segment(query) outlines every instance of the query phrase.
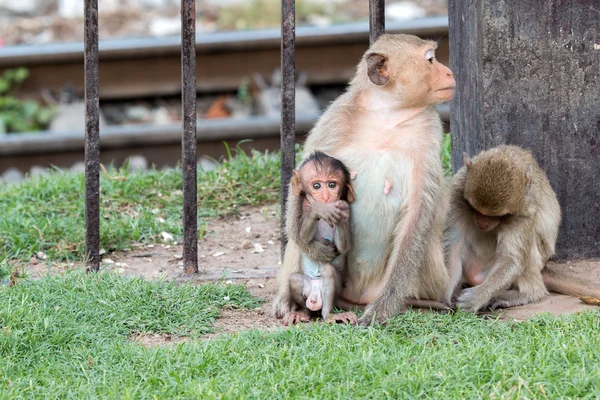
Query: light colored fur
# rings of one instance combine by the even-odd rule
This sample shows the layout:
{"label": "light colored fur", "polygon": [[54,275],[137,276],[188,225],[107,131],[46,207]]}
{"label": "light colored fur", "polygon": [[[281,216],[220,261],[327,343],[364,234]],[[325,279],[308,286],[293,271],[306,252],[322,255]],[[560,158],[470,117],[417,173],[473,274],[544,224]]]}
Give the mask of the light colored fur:
{"label": "light colored fur", "polygon": [[[511,217],[489,233],[478,230],[473,219],[473,215],[464,197],[465,182],[469,172],[467,167],[461,168],[453,178],[451,186],[451,211],[449,215],[445,237],[446,257],[450,275],[451,285],[446,295],[448,299],[458,292],[465,281],[463,277],[463,269],[474,263],[484,266],[482,270],[486,277],[483,283],[477,286],[463,290],[456,303],[468,311],[477,311],[487,306],[495,307],[509,307],[538,301],[548,294],[543,282],[541,273],[547,262],[553,254],[561,218],[560,206],[544,172],[540,168],[529,152],[514,146],[500,146],[476,156],[472,161],[474,166],[482,158],[499,158],[510,161],[519,172],[528,171],[531,180],[530,187],[523,200],[521,209],[511,211]],[[494,182],[494,176],[486,176],[486,182]],[[503,191],[499,186],[493,190]],[[493,194],[488,191],[488,196]]]}
{"label": "light colored fur", "polygon": [[[429,66],[422,57],[426,48],[435,48],[436,44],[408,35],[383,35],[366,54],[380,52],[390,57],[390,80],[386,85],[376,86],[368,78],[366,60],[362,59],[348,91],[331,104],[310,133],[304,147],[305,155],[318,150],[341,160],[356,176],[352,182],[357,200],[351,204],[351,227],[353,242],[349,252],[345,274],[346,286],[344,297],[356,300],[363,304],[370,303],[361,319],[362,323],[373,317],[382,320],[404,311],[406,297],[439,300],[444,297],[448,282],[448,275],[443,262],[443,250],[441,242],[445,213],[447,208],[442,167],[439,154],[443,132],[440,119],[433,105],[448,99],[441,99],[436,91],[438,75],[447,74],[445,84],[455,83],[447,67],[436,65]],[[283,267],[279,276],[280,290],[274,305],[275,316],[281,317],[295,306],[289,306],[286,284],[289,275],[298,269],[301,251],[296,242],[290,241],[287,246]],[[293,221],[296,205],[288,204],[286,221]],[[389,194],[384,193],[386,182],[392,183]]]}

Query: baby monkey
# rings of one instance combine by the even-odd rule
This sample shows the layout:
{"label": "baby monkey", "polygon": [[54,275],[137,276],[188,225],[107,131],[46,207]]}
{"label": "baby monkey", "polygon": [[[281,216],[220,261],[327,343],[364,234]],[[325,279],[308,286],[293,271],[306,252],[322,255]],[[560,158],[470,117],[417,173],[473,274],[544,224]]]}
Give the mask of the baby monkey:
{"label": "baby monkey", "polygon": [[356,199],[350,180],[350,174],[342,162],[321,152],[314,152],[299,165],[298,169],[293,171],[291,183],[293,196],[301,197],[302,210],[298,212],[294,219],[289,221],[288,231],[294,230],[295,235],[289,235],[291,239],[297,241],[302,252],[301,257],[302,274],[296,272],[290,276],[290,287],[293,298],[302,310],[298,312],[293,312],[283,320],[285,324],[309,321],[310,311],[315,312],[320,311],[325,321],[334,322],[356,323],[358,319],[354,313],[348,312],[337,314],[331,313],[342,287],[342,277],[345,266],[345,255],[351,246],[351,235],[349,222],[350,212],[349,204]]}
{"label": "baby monkey", "polygon": [[[465,157],[465,166],[458,171],[451,184],[451,210],[445,235],[446,256],[451,282],[447,299],[456,298],[455,304],[467,311],[478,311],[489,306],[493,309],[520,305],[538,301],[548,294],[543,279],[542,272],[548,260],[554,253],[561,216],[559,204],[546,176],[529,151],[515,146],[500,146],[481,153],[472,159]],[[463,282],[470,287],[461,291]]]}

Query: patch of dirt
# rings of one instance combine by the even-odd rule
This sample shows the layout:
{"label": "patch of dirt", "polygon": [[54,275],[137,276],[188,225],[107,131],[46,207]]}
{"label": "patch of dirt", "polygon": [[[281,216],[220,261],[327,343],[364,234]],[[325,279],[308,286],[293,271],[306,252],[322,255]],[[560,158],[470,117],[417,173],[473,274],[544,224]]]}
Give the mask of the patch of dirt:
{"label": "patch of dirt", "polygon": [[[271,316],[271,304],[277,290],[275,277],[280,265],[279,223],[275,213],[275,205],[257,208],[245,207],[240,209],[240,215],[209,220],[204,238],[199,241],[199,275],[190,276],[183,272],[182,245],[177,243],[132,246],[131,250],[106,254],[103,259],[102,269],[132,276],[141,276],[147,279],[163,278],[180,282],[197,282],[221,280],[245,284],[254,296],[265,301],[261,306],[253,310],[243,310],[223,309],[221,317],[215,323],[215,333],[205,336],[211,338],[222,333],[234,333],[250,329],[273,330],[283,326]],[[537,303],[499,311],[501,319],[526,319],[537,313],[549,312],[556,315],[598,308],[581,302],[578,298],[556,294],[552,295]],[[595,283],[600,287],[600,260],[571,261],[562,263],[550,262],[548,268],[587,282]],[[52,263],[41,259],[24,267],[30,275],[38,276],[50,273],[60,273],[68,269],[83,268],[83,263]],[[167,345],[179,342],[187,338],[176,338],[166,335],[136,335],[132,340],[146,346]]]}
{"label": "patch of dirt", "polygon": [[145,347],[160,347],[174,345],[188,341],[188,338],[184,337],[178,337],[170,335],[164,334],[135,334],[130,336],[129,340],[134,343],[141,345]]}
{"label": "patch of dirt", "polygon": [[598,310],[600,307],[585,304],[578,298],[570,296],[553,293],[551,295],[536,303],[509,308],[498,312],[501,320],[525,320],[537,314],[548,312],[553,315],[556,316],[589,310]]}
{"label": "patch of dirt", "polygon": [[223,309],[220,318],[216,320],[214,326],[215,332],[204,337],[211,338],[217,336],[222,333],[234,333],[251,329],[257,329],[271,331],[284,326],[271,315],[271,309],[272,301],[276,294],[277,290],[277,282],[275,278],[261,278],[257,279],[252,279],[236,280],[236,283],[240,283],[245,284],[253,296],[265,301],[261,306],[251,310]]}
{"label": "patch of dirt", "polygon": [[[183,244],[177,243],[147,244],[149,245],[134,244],[130,250],[104,254],[101,269],[128,275],[141,276],[146,279],[166,278],[172,280],[191,281],[202,281],[224,279],[266,278],[275,276],[280,264],[280,256],[279,221],[276,217],[275,205],[256,208],[244,207],[240,209],[240,215],[212,219],[208,221],[204,236],[198,243],[198,256],[199,274],[191,278],[183,272]],[[82,263],[50,263],[43,260],[36,260],[25,266],[27,273],[37,278],[48,273],[60,273],[66,270],[84,268]]]}

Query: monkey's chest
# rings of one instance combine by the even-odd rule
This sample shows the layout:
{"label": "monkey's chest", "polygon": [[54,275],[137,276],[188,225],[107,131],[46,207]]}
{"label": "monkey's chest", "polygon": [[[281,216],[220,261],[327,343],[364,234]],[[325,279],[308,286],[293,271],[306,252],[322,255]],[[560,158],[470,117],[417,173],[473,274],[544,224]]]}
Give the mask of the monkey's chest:
{"label": "monkey's chest", "polygon": [[496,250],[497,239],[491,235],[480,235],[475,236],[469,241],[470,245],[464,247],[462,258],[462,265],[465,278],[476,276],[482,272],[485,276],[493,266],[494,262],[494,257]]}
{"label": "monkey's chest", "polygon": [[413,173],[411,163],[404,159],[393,156],[385,152],[367,152],[353,155],[350,164],[351,171],[353,165],[357,166],[356,177],[352,182],[357,200],[351,204],[351,222],[353,242],[348,257],[349,266],[358,274],[370,275],[372,271],[383,271],[387,261],[395,229],[409,203],[410,179]]}
{"label": "monkey's chest", "polygon": [[364,156],[365,160],[358,164],[355,178],[352,182],[356,196],[356,204],[359,208],[364,207],[368,208],[372,212],[389,215],[390,211],[399,208],[406,200],[410,191],[410,178],[413,173],[413,165],[406,160],[398,158],[384,152],[377,154],[368,153]]}

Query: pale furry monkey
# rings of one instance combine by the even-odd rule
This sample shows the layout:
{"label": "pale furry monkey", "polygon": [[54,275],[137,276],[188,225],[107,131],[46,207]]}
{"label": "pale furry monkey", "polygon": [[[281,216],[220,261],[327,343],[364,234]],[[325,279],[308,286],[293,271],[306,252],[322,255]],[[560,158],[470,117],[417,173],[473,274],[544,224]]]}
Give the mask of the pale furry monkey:
{"label": "pale furry monkey", "polygon": [[[443,257],[442,238],[446,207],[443,172],[440,157],[442,126],[435,105],[451,99],[455,82],[451,71],[435,59],[436,43],[410,35],[383,35],[366,52],[346,93],[333,102],[310,133],[304,147],[306,154],[322,151],[342,161],[352,173],[356,201],[351,205],[353,242],[347,257],[345,286],[339,300],[348,306],[367,306],[358,324],[367,325],[374,321],[382,321],[406,310],[408,298],[442,301],[447,290],[448,276]],[[281,318],[297,309],[287,283],[291,274],[301,272],[300,256],[303,251],[294,240],[289,240],[279,277],[279,292],[274,303],[274,316]],[[286,221],[292,221],[297,200],[289,196]]]}
{"label": "pale furry monkey", "polygon": [[[476,311],[489,307],[493,309],[520,305],[538,301],[548,294],[543,278],[543,270],[548,260],[554,253],[561,217],[560,206],[546,176],[529,151],[515,146],[500,146],[480,153],[471,160],[465,156],[465,166],[458,171],[451,183],[451,210],[445,235],[446,255],[451,283],[447,297],[456,299],[456,305],[466,311]],[[570,289],[585,291],[584,287],[571,286]],[[461,291],[463,284],[472,286]]]}
{"label": "pale furry monkey", "polygon": [[[320,312],[324,320],[331,322],[357,323],[357,316],[352,312],[332,314],[337,296],[341,293],[345,261],[345,256],[351,244],[351,235],[349,223],[349,204],[355,200],[353,189],[350,183],[350,175],[343,163],[321,152],[315,152],[305,159],[293,173],[291,184],[293,196],[300,199],[298,212],[288,226],[289,229],[296,229],[300,233],[292,236],[292,240],[300,240],[299,244],[304,248],[310,248],[315,250],[301,255],[302,273],[295,273],[290,276],[290,287],[292,295],[301,309],[297,312],[290,312],[284,318],[284,325],[306,322],[310,319],[310,312]],[[337,253],[334,257],[317,252],[323,244]]]}

